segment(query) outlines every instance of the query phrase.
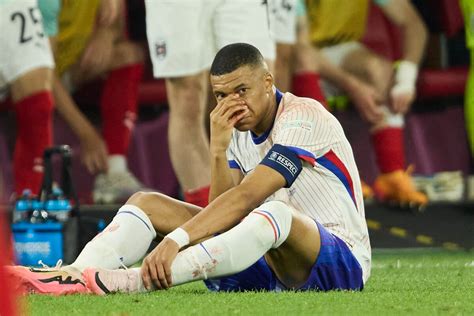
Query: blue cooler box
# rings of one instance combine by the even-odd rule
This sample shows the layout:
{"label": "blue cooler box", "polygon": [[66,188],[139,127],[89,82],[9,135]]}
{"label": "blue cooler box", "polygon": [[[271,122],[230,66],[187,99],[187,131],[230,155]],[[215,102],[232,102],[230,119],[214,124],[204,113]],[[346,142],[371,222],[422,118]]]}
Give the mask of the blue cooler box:
{"label": "blue cooler box", "polygon": [[18,264],[29,266],[34,266],[38,265],[38,261],[42,260],[44,264],[54,266],[58,260],[63,258],[63,237],[62,233],[63,225],[57,222],[35,223],[20,222],[12,224],[12,228],[14,240],[14,246],[15,254]]}

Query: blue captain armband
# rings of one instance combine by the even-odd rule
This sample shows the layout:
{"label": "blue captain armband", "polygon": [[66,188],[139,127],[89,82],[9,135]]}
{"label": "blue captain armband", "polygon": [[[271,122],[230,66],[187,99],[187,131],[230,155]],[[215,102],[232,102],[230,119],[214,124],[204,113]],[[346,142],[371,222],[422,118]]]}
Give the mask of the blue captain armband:
{"label": "blue captain armband", "polygon": [[293,183],[296,179],[300,173],[302,169],[302,162],[294,152],[285,146],[279,144],[275,144],[269,151],[260,164],[267,166],[273,169],[279,173],[285,178],[286,182],[285,188],[289,188]]}

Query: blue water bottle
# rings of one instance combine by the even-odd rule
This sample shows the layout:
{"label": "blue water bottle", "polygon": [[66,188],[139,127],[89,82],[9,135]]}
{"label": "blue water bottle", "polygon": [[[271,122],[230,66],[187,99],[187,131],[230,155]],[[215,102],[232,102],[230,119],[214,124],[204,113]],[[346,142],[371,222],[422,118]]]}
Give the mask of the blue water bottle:
{"label": "blue water bottle", "polygon": [[56,187],[57,188],[53,188],[52,193],[49,198],[49,199],[45,201],[45,205],[44,209],[47,211],[50,218],[62,223],[65,223],[69,219],[71,211],[71,205],[69,199],[65,198],[61,189]]}

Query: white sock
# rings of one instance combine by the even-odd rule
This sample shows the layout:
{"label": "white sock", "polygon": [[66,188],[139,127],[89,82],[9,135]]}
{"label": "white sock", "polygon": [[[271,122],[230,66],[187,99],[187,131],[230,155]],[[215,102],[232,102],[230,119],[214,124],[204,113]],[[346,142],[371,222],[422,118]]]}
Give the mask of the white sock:
{"label": "white sock", "polygon": [[381,108],[383,112],[384,116],[384,125],[388,127],[393,127],[402,128],[404,125],[404,118],[403,114],[398,114],[391,112],[391,110],[386,105],[382,105]]}
{"label": "white sock", "polygon": [[278,248],[286,239],[290,232],[292,220],[292,211],[288,205],[279,201],[272,201],[264,204],[250,213],[242,222],[227,232],[189,248],[180,253],[172,265],[172,278],[174,286],[192,281],[218,277],[234,274],[248,268],[272,248]]}
{"label": "white sock", "polygon": [[[252,265],[270,249],[279,247],[287,238],[291,229],[292,217],[291,207],[280,201],[271,201],[254,210],[238,225],[226,232],[196,245],[179,252],[171,267],[173,286],[193,281],[225,276],[240,272]],[[138,283],[132,287],[140,292],[146,291],[140,277],[137,277]],[[136,268],[132,273],[140,274],[140,268]]]}
{"label": "white sock", "polygon": [[123,155],[109,155],[108,158],[108,167],[109,165],[108,173],[117,173],[129,171],[128,170],[126,157]]}
{"label": "white sock", "polygon": [[151,222],[148,217],[139,207],[132,205],[124,205],[119,210],[110,224],[105,229],[86,245],[73,264],[69,266],[82,272],[86,267],[97,267],[107,269],[116,269],[122,266],[128,266],[132,265],[144,257],[152,240],[156,237],[156,233]]}

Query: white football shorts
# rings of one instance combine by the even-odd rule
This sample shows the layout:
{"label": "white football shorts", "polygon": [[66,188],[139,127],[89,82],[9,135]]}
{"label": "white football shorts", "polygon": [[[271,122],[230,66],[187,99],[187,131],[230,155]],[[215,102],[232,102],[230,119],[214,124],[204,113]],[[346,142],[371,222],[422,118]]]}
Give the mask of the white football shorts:
{"label": "white football shorts", "polygon": [[270,15],[271,29],[276,43],[287,44],[295,44],[297,37],[297,1],[301,0],[268,0],[269,11]]}
{"label": "white football shorts", "polygon": [[275,60],[275,44],[271,35],[267,3],[260,0],[145,0],[147,33],[150,54],[153,65],[154,76],[157,78],[176,77],[193,75],[209,68],[217,51],[225,45],[238,42],[245,42],[257,47],[265,58],[269,60]]}
{"label": "white football shorts", "polygon": [[54,62],[48,38],[43,31],[42,17],[37,5],[37,0],[22,0],[20,1],[7,1],[0,3],[0,41],[1,45],[0,54],[0,99],[5,96],[9,84],[22,75],[32,70],[39,68],[54,68]]}

